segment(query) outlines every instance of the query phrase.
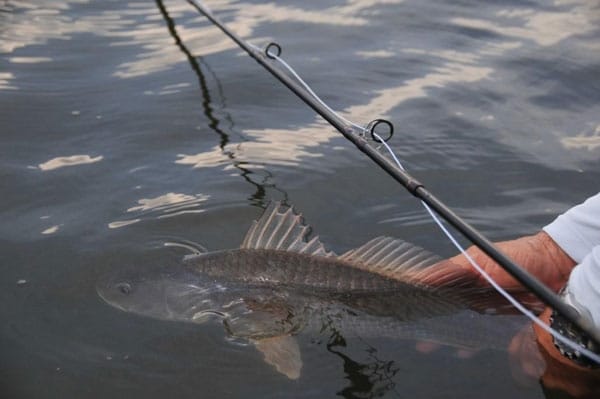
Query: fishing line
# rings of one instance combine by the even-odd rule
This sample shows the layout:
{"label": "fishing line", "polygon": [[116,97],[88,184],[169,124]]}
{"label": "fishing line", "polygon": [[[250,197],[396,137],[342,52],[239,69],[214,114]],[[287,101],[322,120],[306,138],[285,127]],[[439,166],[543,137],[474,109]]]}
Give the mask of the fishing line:
{"label": "fishing line", "polygon": [[[520,312],[555,338],[574,350],[579,352],[600,365],[600,355],[593,352],[564,336],[545,323],[519,302],[510,294],[505,290],[484,270],[478,264],[467,252],[446,227],[431,208],[425,202],[421,201],[422,204],[432,218],[442,231],[453,244],[465,257],[480,275],[484,277],[493,288],[510,302]],[[381,140],[386,149],[400,168],[404,168],[389,145],[385,141]],[[380,139],[378,135],[374,132],[374,136]]]}
{"label": "fishing line", "polygon": [[[280,57],[280,49],[277,54],[271,53],[268,48],[276,43],[272,43],[265,48],[265,53],[270,57],[282,64],[286,69],[320,104],[347,124],[352,126],[366,133],[366,128],[355,123],[345,118],[335,111],[318,96],[312,89],[299,75],[284,59]],[[258,47],[252,44],[253,43],[248,43],[248,45],[257,51],[261,52],[263,50]],[[281,49],[280,48],[277,44],[277,48]]]}
{"label": "fishing line", "polygon": [[[545,323],[524,306],[505,290],[484,270],[479,265],[466,251],[464,248],[446,227],[435,212],[423,201],[420,201],[433,220],[452,243],[465,257],[477,272],[500,294],[506,299],[521,313],[554,337],[568,346],[572,349],[580,352],[600,365],[600,356],[565,337]],[[274,53],[269,55],[283,65],[314,98],[331,112],[347,123],[363,132],[363,136],[371,129],[359,125],[341,116],[324,102],[285,60]],[[404,167],[395,153],[385,140],[380,135],[373,131],[371,131],[372,136],[383,145],[399,168],[404,171]],[[256,46],[249,44],[252,47],[260,51]]]}
{"label": "fishing line", "polygon": [[[506,299],[521,313],[554,337],[568,346],[572,349],[580,352],[600,365],[600,356],[565,337],[545,323],[519,302],[510,294],[505,290],[484,270],[479,265],[466,251],[464,248],[446,227],[435,212],[423,201],[420,201],[423,206],[433,220],[452,243],[465,257],[477,272],[500,294]],[[363,135],[371,130],[367,127],[361,126],[341,116],[324,102],[297,73],[289,64],[278,55],[271,54],[269,55],[283,65],[314,98],[331,112],[347,123],[363,132]],[[371,131],[372,136],[383,145],[399,168],[404,171],[404,167],[395,153],[385,140],[380,135],[373,131]],[[249,44],[252,47],[260,51],[256,46]]]}
{"label": "fishing line", "polygon": [[[372,139],[377,142],[384,142],[390,139],[393,133],[393,124],[383,119],[375,119],[364,128],[352,123],[341,117],[316,96],[310,93],[314,93],[294,72],[289,75],[273,64],[281,55],[281,47],[276,43],[270,43],[264,51],[259,51],[229,29],[213,15],[211,11],[197,0],[186,0],[197,10],[284,85],[322,117],[394,179],[401,184],[414,196],[418,198],[478,247],[525,287],[533,293],[544,303],[557,311],[586,334],[595,344],[600,345],[600,333],[591,321],[561,300],[559,296],[500,251],[494,244],[461,218],[424,187],[425,186],[367,142],[367,133],[370,133]],[[388,129],[388,137],[382,140],[380,135],[375,136],[375,129],[381,125],[386,125]]]}
{"label": "fishing line", "polygon": [[[479,265],[467,252],[464,248],[446,227],[437,215],[424,201],[420,201],[433,220],[452,243],[465,257],[473,267],[493,288],[513,305],[516,309],[533,322],[542,328],[556,339],[561,341],[572,349],[580,352],[600,365],[600,355],[594,353],[562,335],[544,322],[524,306],[505,290],[484,270]],[[328,106],[296,72],[287,62],[277,55],[271,54],[273,58],[283,65],[314,98],[331,112],[335,114],[348,124],[360,130],[365,134],[369,131],[368,127],[361,126],[345,118]],[[371,131],[372,136],[383,145],[399,168],[405,171],[404,167],[395,153],[384,139],[377,132]],[[252,47],[260,51],[256,46],[249,44]]]}

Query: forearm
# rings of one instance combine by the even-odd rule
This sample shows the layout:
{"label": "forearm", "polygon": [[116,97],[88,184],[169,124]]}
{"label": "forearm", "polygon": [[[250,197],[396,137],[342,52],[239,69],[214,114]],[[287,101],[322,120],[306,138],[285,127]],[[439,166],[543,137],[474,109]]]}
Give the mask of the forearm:
{"label": "forearm", "polygon": [[536,236],[536,246],[535,251],[539,251],[532,256],[539,256],[533,268],[527,266],[531,265],[524,265],[524,267],[532,272],[539,279],[555,291],[557,291],[565,285],[572,271],[576,265],[575,261],[552,237],[542,230]]}
{"label": "forearm", "polygon": [[[576,264],[546,232],[542,231],[534,235],[522,237],[514,240],[495,243],[497,247],[519,265],[544,283],[556,291],[566,283],[569,275]],[[505,288],[512,289],[520,287],[519,283],[515,280],[481,250],[473,246],[467,252],[492,278]],[[449,260],[453,263],[464,268],[472,268],[464,255],[459,255]],[[486,284],[482,277],[481,283]]]}

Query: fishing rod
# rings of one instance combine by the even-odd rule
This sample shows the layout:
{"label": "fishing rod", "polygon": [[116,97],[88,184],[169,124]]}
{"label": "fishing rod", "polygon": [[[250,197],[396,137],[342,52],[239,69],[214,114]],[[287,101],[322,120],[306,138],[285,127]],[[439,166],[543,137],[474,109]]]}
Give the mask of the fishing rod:
{"label": "fishing rod", "polygon": [[[407,191],[430,207],[463,235],[495,261],[525,287],[532,292],[544,303],[554,309],[590,337],[595,344],[600,346],[600,333],[591,321],[561,300],[555,293],[499,250],[494,244],[456,214],[441,201],[425,188],[423,184],[393,163],[370,144],[364,131],[360,130],[338,115],[318,98],[313,92],[272,64],[281,54],[281,47],[272,41],[263,51],[251,45],[241,38],[216,18],[208,8],[196,0],[187,0],[191,5],[284,85],[315,111],[394,179],[405,187]],[[374,142],[388,141],[393,134],[393,125],[385,119],[375,119],[367,125],[367,130]],[[386,138],[381,138],[377,131],[387,127]]]}

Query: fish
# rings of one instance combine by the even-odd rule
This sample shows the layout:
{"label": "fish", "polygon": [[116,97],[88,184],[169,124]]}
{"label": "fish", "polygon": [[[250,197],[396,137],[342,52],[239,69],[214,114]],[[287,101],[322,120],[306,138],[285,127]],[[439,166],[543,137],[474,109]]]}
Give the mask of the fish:
{"label": "fish", "polygon": [[253,222],[239,248],[187,255],[175,265],[130,271],[111,275],[97,284],[97,292],[105,302],[123,311],[163,320],[201,324],[218,319],[229,336],[249,341],[262,354],[265,362],[290,379],[299,379],[303,365],[300,347],[296,338],[301,333],[327,331],[366,337],[425,340],[467,349],[504,349],[508,346],[507,338],[522,325],[512,319],[510,323],[470,310],[472,304],[485,302],[486,297],[481,288],[474,288],[472,279],[457,271],[435,268],[440,258],[419,247],[399,239],[385,236],[376,237],[363,245],[339,255],[327,249],[296,209],[272,201],[258,220]]}

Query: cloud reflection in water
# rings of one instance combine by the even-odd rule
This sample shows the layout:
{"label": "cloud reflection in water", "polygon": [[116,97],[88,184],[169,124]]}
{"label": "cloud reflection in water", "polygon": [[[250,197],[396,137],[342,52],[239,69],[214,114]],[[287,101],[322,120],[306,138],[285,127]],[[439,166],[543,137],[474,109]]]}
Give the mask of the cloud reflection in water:
{"label": "cloud reflection in water", "polygon": [[[157,219],[171,217],[183,214],[196,213],[201,213],[205,211],[198,206],[208,200],[210,196],[202,194],[191,195],[187,194],[170,192],[153,198],[144,198],[137,200],[138,204],[127,209],[127,213],[136,213],[145,216],[158,214]],[[123,227],[141,221],[143,217],[137,217],[130,219],[115,221],[108,224],[108,227],[112,229]]]}
{"label": "cloud reflection in water", "polygon": [[246,169],[261,169],[268,165],[296,167],[301,166],[310,167],[311,161],[306,161],[306,158],[318,158],[324,155],[318,148],[321,144],[326,143],[335,135],[329,126],[322,123],[315,123],[308,127],[295,130],[270,129],[245,131],[244,135],[255,140],[228,143],[225,147],[215,146],[209,151],[193,154],[179,154],[179,159],[175,163],[185,165],[190,165],[194,168],[198,168],[222,166],[226,167],[231,164],[231,158],[224,153],[232,154],[236,161],[243,164]]}
{"label": "cloud reflection in water", "polygon": [[48,171],[53,170],[64,167],[76,166],[81,165],[95,163],[101,161],[103,158],[103,156],[92,157],[89,155],[74,155],[70,156],[56,157],[38,165],[38,168],[43,171]]}

